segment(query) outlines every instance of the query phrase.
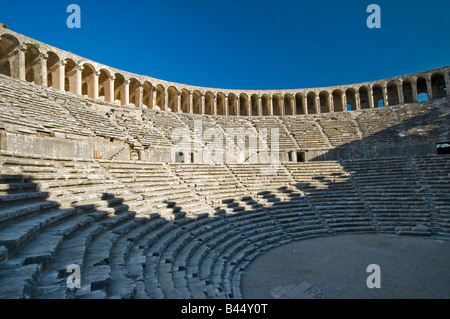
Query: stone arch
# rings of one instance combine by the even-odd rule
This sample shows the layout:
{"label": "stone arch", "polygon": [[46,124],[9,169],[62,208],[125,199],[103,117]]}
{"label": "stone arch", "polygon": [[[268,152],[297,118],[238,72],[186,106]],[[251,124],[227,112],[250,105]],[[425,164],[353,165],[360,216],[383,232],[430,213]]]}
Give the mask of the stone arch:
{"label": "stone arch", "polygon": [[281,108],[282,106],[281,99],[281,95],[278,93],[274,93],[272,96],[272,111],[273,111],[272,115],[279,116],[283,113],[280,112],[282,112]]}
{"label": "stone arch", "polygon": [[82,91],[82,95],[87,96],[90,98],[95,98],[97,97],[97,93],[98,87],[94,81],[98,81],[95,68],[92,64],[88,63],[84,63],[83,66],[82,74],[81,79]]}
{"label": "stone arch", "polygon": [[66,61],[66,62],[64,70],[65,70],[64,81],[64,89],[67,93],[68,92],[75,94],[78,94],[77,87],[77,74],[79,66],[76,63],[73,59],[69,58],[68,58],[64,60]]}
{"label": "stone arch", "polygon": [[165,110],[165,94],[166,94],[164,85],[158,84],[156,87],[156,102],[154,108],[158,110]]}
{"label": "stone arch", "polygon": [[250,106],[249,108],[250,102],[247,94],[243,93],[240,94],[239,105],[239,114],[242,116],[246,116],[250,115],[249,112]]}
{"label": "stone arch", "polygon": [[312,91],[311,91],[307,93],[307,108],[308,114],[316,114],[316,109],[317,107],[316,102],[317,104],[316,97],[316,93]]}
{"label": "stone arch", "polygon": [[428,92],[427,85],[425,77],[421,76],[420,75],[417,79],[417,98],[419,102],[426,101],[427,101],[431,98],[428,96]]}
{"label": "stone arch", "polygon": [[383,90],[381,84],[376,84],[372,87],[373,103],[374,107],[383,107],[385,104]]}
{"label": "stone arch", "polygon": [[27,49],[25,53],[25,77],[26,81],[31,82],[37,84],[43,84],[41,79],[40,74],[42,74],[40,52],[37,47],[31,44],[27,44]]}
{"label": "stone arch", "polygon": [[214,115],[214,95],[211,91],[207,91],[205,94],[205,114],[210,115]]}
{"label": "stone arch", "polygon": [[60,69],[59,68],[59,64],[61,61],[58,55],[52,51],[48,51],[47,54],[48,58],[47,59],[47,86],[50,87],[57,89],[64,89],[59,87],[59,73]]}
{"label": "stone arch", "polygon": [[14,36],[10,34],[4,34],[0,36],[0,73],[5,75],[14,77],[19,78],[19,63],[17,54],[13,53],[20,48],[20,41]]}
{"label": "stone arch", "polygon": [[358,90],[359,94],[360,106],[361,109],[369,109],[370,107],[370,100],[369,89],[367,86],[363,85]]}
{"label": "stone arch", "polygon": [[185,113],[189,113],[190,111],[190,92],[186,89],[182,89],[181,92],[181,112]]}
{"label": "stone arch", "polygon": [[294,101],[295,103],[294,97],[292,94],[288,93],[285,93],[283,99],[284,97],[284,114],[287,115],[295,115],[294,112]]}
{"label": "stone arch", "polygon": [[141,84],[136,78],[131,78],[129,81],[129,104],[131,104],[135,106],[136,107],[142,107],[140,90]]}
{"label": "stone arch", "polygon": [[122,74],[118,73],[115,73],[114,88],[114,101],[119,104],[123,105],[126,104],[125,95],[126,86],[125,83],[126,82],[125,78]]}
{"label": "stone arch", "polygon": [[237,111],[238,105],[237,106],[238,101],[237,100],[237,96],[233,93],[229,93],[228,96],[228,103],[229,111],[228,115],[237,115]]}
{"label": "stone arch", "polygon": [[220,92],[218,93],[217,94],[217,115],[226,115],[225,95],[225,94],[221,92]]}
{"label": "stone arch", "polygon": [[413,103],[414,101],[414,94],[412,80],[408,78],[403,80],[402,87],[404,102],[405,103]]}
{"label": "stone arch", "polygon": [[348,88],[345,92],[345,93],[347,104],[344,106],[346,110],[356,110],[356,92],[354,88]]}
{"label": "stone arch", "polygon": [[267,94],[263,94],[261,97],[262,111],[262,116],[266,116],[271,115],[270,106],[271,101],[271,97]]}
{"label": "stone arch", "polygon": [[433,98],[441,98],[446,96],[447,95],[446,88],[445,75],[441,72],[434,72],[431,76],[431,82],[432,94]]}
{"label": "stone arch", "polygon": [[331,106],[329,102],[329,92],[327,91],[321,91],[319,94],[320,112],[322,113],[326,113],[331,112]]}
{"label": "stone arch", "polygon": [[149,81],[145,81],[142,86],[143,94],[143,98],[142,103],[143,107],[145,105],[148,109],[152,109],[153,107],[153,85]]}
{"label": "stone arch", "polygon": [[174,86],[170,86],[167,90],[168,98],[168,105],[166,108],[167,111],[178,112],[179,108],[178,101],[178,91]]}
{"label": "stone arch", "polygon": [[98,78],[99,86],[98,84],[99,93],[98,95],[99,99],[104,100],[109,102],[113,102],[114,101],[113,94],[114,90],[113,85],[113,83],[111,79],[111,75],[110,71],[104,68],[101,68],[99,72],[99,80]]}
{"label": "stone arch", "polygon": [[401,102],[400,101],[398,94],[398,83],[396,80],[392,80],[388,82],[386,87],[388,99],[388,103],[390,106],[397,105]]}
{"label": "stone arch", "polygon": [[193,106],[193,113],[196,114],[200,114],[202,113],[201,100],[202,94],[200,91],[196,90],[195,90],[191,93],[193,94],[192,98]]}
{"label": "stone arch", "polygon": [[253,116],[258,116],[259,112],[259,99],[260,99],[258,95],[256,94],[252,94],[250,98],[251,106],[251,114],[248,115]]}
{"label": "stone arch", "polygon": [[305,114],[304,110],[306,109],[306,106],[304,105],[305,97],[303,93],[298,92],[298,93],[295,94],[296,106],[296,115]]}
{"label": "stone arch", "polygon": [[342,90],[338,89],[337,89],[332,92],[332,96],[334,107],[334,111],[336,112],[340,112],[345,111],[343,97],[344,93]]}

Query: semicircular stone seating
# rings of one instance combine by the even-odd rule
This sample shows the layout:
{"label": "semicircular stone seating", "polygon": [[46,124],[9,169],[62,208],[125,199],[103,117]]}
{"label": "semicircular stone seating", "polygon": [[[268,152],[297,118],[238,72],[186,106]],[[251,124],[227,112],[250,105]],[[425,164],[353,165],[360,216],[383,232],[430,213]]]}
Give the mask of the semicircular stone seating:
{"label": "semicircular stone seating", "polygon": [[[275,169],[267,164],[174,164],[59,158],[36,156],[22,156],[0,151],[1,176],[0,181],[0,250],[1,254],[0,277],[0,295],[4,298],[241,298],[240,280],[244,270],[251,260],[268,249],[295,240],[351,232],[369,232],[414,235],[449,235],[449,192],[441,192],[450,186],[450,162],[448,157],[433,156],[416,158],[404,157],[394,158],[281,164]],[[67,267],[73,263],[81,267],[81,288],[68,289],[67,284]]]}

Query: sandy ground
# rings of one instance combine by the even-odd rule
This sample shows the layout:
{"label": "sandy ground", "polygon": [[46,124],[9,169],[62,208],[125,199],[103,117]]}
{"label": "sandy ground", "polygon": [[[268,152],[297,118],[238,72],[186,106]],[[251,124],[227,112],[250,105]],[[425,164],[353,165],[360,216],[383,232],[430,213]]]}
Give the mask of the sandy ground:
{"label": "sandy ground", "polygon": [[[450,298],[450,241],[436,238],[391,236],[371,234],[353,234],[318,238],[296,241],[270,250],[255,259],[245,270],[241,283],[243,298],[260,299],[276,298],[283,299],[296,299],[319,298],[325,299],[408,298]],[[372,264],[377,264],[380,268],[380,288],[367,288],[367,279],[372,273],[367,272],[367,267]]]}

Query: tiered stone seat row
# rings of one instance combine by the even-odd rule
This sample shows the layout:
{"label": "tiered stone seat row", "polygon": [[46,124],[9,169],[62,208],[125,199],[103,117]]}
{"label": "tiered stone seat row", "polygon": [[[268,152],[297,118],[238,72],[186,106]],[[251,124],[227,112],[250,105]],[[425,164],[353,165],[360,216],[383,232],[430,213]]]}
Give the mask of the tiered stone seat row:
{"label": "tiered stone seat row", "polygon": [[349,175],[338,162],[312,162],[305,164],[308,168],[294,164],[285,164],[295,180],[295,187],[298,188],[311,203],[316,213],[328,228],[334,232],[363,231],[375,231],[374,224],[369,211],[352,181]]}
{"label": "tiered stone seat row", "polygon": [[[141,120],[136,118],[136,115],[129,115],[122,113],[123,114],[114,116],[113,120],[121,127],[125,128],[126,132],[130,137],[129,142],[134,146],[153,146],[170,147],[172,144],[155,126],[152,121],[146,120]],[[135,141],[138,143],[131,143]]]}
{"label": "tiered stone seat row", "polygon": [[49,90],[31,83],[26,83],[13,78],[0,75],[0,96],[3,101],[2,106],[2,114],[4,109],[20,117],[18,124],[29,122],[34,123],[34,126],[26,125],[32,129],[30,133],[35,129],[42,132],[49,132],[58,133],[81,136],[90,136],[94,134],[93,132],[79,124],[64,107],[60,101],[56,101],[52,98]]}
{"label": "tiered stone seat row", "polygon": [[316,119],[320,125],[323,129],[324,134],[328,137],[328,139],[333,147],[339,146],[356,141],[361,139],[361,134],[352,116],[354,114],[351,112],[338,112],[336,113],[324,114],[320,117]]}
{"label": "tiered stone seat row", "polygon": [[279,117],[266,117],[262,116],[260,117],[251,117],[250,120],[258,131],[262,128],[263,129],[267,129],[267,139],[270,148],[272,138],[272,134],[271,129],[273,128],[278,129],[279,149],[286,150],[291,150],[298,149],[296,142],[292,135],[287,129],[286,125],[283,123]]}
{"label": "tiered stone seat row", "polygon": [[316,118],[312,115],[307,116],[286,116],[281,118],[290,132],[291,132],[297,143],[302,149],[321,149],[329,147],[329,143],[327,138],[322,131],[318,123],[313,119]]}
{"label": "tiered stone seat row", "polygon": [[381,233],[414,234],[431,234],[431,218],[433,206],[428,203],[423,192],[423,186],[418,176],[417,170],[411,166],[410,160],[406,158],[391,158],[389,159],[378,159],[354,161],[346,161],[342,164],[350,174],[354,182],[373,217]]}
{"label": "tiered stone seat row", "polygon": [[423,180],[430,192],[431,200],[436,212],[436,214],[432,220],[433,227],[436,233],[446,236],[450,235],[450,160],[448,156],[437,157],[433,156],[427,156],[429,157],[415,158],[414,161]]}

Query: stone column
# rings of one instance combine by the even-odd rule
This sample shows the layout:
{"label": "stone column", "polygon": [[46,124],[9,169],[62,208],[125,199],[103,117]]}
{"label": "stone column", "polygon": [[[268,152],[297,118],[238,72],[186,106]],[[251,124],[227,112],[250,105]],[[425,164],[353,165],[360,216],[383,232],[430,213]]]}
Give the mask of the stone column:
{"label": "stone column", "polygon": [[177,91],[177,113],[181,113],[182,112],[181,107],[182,109],[181,104],[181,92]]}
{"label": "stone column", "polygon": [[297,115],[297,108],[296,97],[294,93],[292,101],[292,115]]}
{"label": "stone column", "polygon": [[427,92],[428,96],[428,100],[434,99],[433,98],[431,82],[431,78],[429,76],[426,78]]}
{"label": "stone column", "polygon": [[399,104],[404,104],[404,100],[403,87],[403,80],[400,79],[398,82],[397,91]]}
{"label": "stone column", "polygon": [[356,106],[356,110],[360,110],[361,108],[360,94],[359,91],[356,91],[355,94],[355,98],[356,102],[355,100]]}
{"label": "stone column", "polygon": [[82,95],[82,87],[81,83],[83,66],[77,65],[75,67],[66,74],[68,78],[69,82],[69,92],[74,94],[81,95]]}
{"label": "stone column", "polygon": [[252,111],[251,96],[248,96],[247,103],[248,101],[247,108],[247,116],[250,116]]}
{"label": "stone column", "polygon": [[416,103],[418,102],[418,97],[417,82],[417,78],[414,78],[412,82],[412,88],[413,98],[413,102]]}
{"label": "stone column", "polygon": [[329,112],[334,112],[334,106],[333,95],[331,94],[329,94],[328,98]]}
{"label": "stone column", "polygon": [[163,110],[168,111],[169,109],[169,93],[166,89],[164,92],[164,106]]}
{"label": "stone column", "polygon": [[240,98],[241,97],[237,96],[236,101],[236,116],[240,116]]}
{"label": "stone column", "polygon": [[40,59],[40,75],[39,84],[43,86],[47,87],[48,84],[47,65],[48,54],[46,53],[40,53],[39,57]]}
{"label": "stone column", "polygon": [[63,91],[65,90],[65,65],[68,63],[64,60],[62,60],[57,63],[55,71],[52,74],[52,76],[54,84],[54,88]]}
{"label": "stone column", "polygon": [[369,108],[374,108],[373,92],[373,88],[372,85],[368,85],[368,94],[369,104]]}
{"label": "stone column", "polygon": [[89,97],[94,99],[98,99],[99,92],[98,88],[100,72],[99,73],[98,71],[91,75],[91,77],[90,82],[91,80],[91,84],[89,87],[91,88],[91,92],[89,92]]}
{"label": "stone column", "polygon": [[388,96],[387,92],[387,88],[386,83],[383,83],[382,87],[382,91],[384,103],[384,106],[389,106]]}
{"label": "stone column", "polygon": [[[71,92],[81,96],[82,94],[82,71],[84,68],[84,66],[78,65],[76,65],[75,68],[74,76],[73,81],[75,85],[74,86],[74,92]],[[72,89],[72,82],[70,85],[71,91]]]}
{"label": "stone column", "polygon": [[123,83],[122,87],[121,98],[121,105],[128,105],[129,103],[129,86],[130,82],[131,81],[127,80]]}
{"label": "stone column", "polygon": [[284,95],[281,95],[280,98],[280,115],[283,116],[285,115],[285,102]]}
{"label": "stone column", "polygon": [[135,106],[139,107],[143,108],[144,106],[144,90],[143,85],[139,85],[138,90],[138,94],[139,100],[138,104],[140,104]]}
{"label": "stone column", "polygon": [[27,45],[20,45],[16,50],[9,54],[8,59],[10,63],[10,73],[12,77],[17,78],[21,80],[26,80],[26,74],[25,57],[25,53],[27,49]]}
{"label": "stone column", "polygon": [[189,113],[192,114],[193,114],[193,103],[194,105],[193,93],[191,90],[189,93]]}
{"label": "stone column", "polygon": [[103,85],[105,90],[105,100],[109,102],[113,102],[115,101],[114,92],[114,82],[116,77],[113,75],[112,75],[105,81]]}
{"label": "stone column", "polygon": [[200,102],[201,105],[200,106],[201,114],[204,115],[205,113],[205,109],[206,105],[205,100],[205,94],[203,93],[201,93]]}
{"label": "stone column", "polygon": [[303,106],[302,104],[303,111],[303,114],[308,114],[308,108],[307,99],[307,95],[303,95],[303,104],[302,102]]}
{"label": "stone column", "polygon": [[262,108],[262,101],[261,96],[257,95],[257,114],[258,116],[262,116],[263,113]]}
{"label": "stone column", "polygon": [[228,117],[229,113],[229,102],[228,104],[229,100],[227,94],[224,99],[224,101],[225,115],[227,115]]}
{"label": "stone column", "polygon": [[320,106],[320,99],[319,95],[316,95],[315,99],[315,103],[314,107],[315,111],[316,114],[320,114],[321,113]]}
{"label": "stone column", "polygon": [[343,94],[341,96],[341,102],[343,111],[347,111],[347,104],[346,95],[344,91]]}
{"label": "stone column", "polygon": [[216,95],[213,95],[212,99],[213,107],[213,115],[217,115],[217,99]]}
{"label": "stone column", "polygon": [[269,95],[268,106],[268,115],[271,116],[273,115],[273,98],[272,94]]}
{"label": "stone column", "polygon": [[151,93],[150,91],[152,104],[151,107],[153,109],[155,109],[156,105],[156,101],[157,91],[156,87],[152,86]]}

